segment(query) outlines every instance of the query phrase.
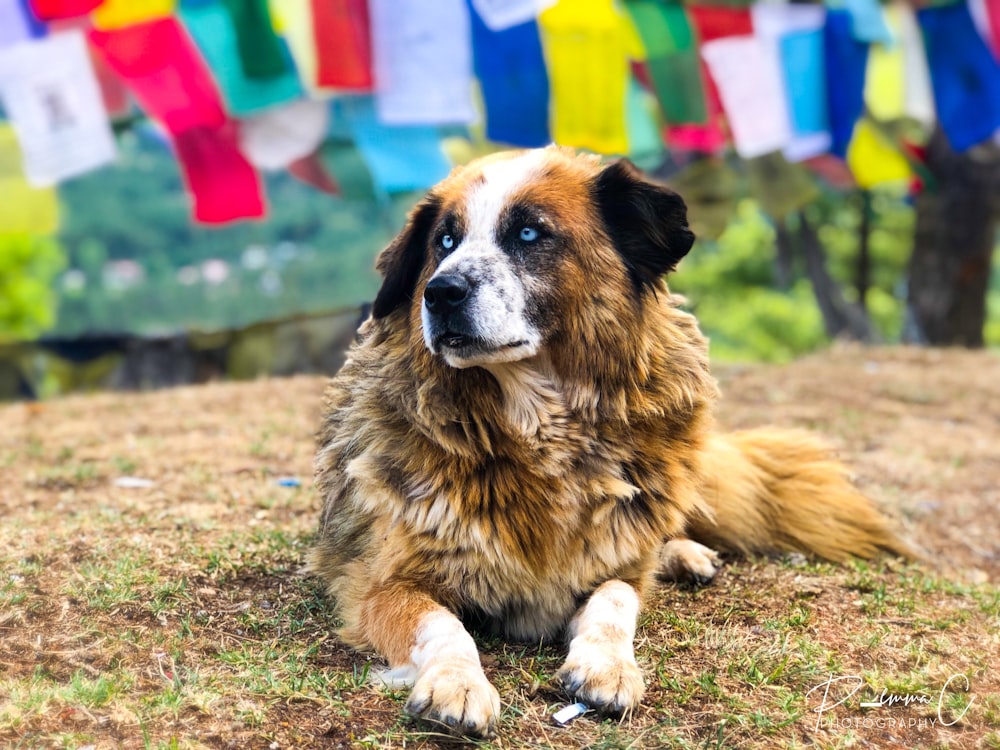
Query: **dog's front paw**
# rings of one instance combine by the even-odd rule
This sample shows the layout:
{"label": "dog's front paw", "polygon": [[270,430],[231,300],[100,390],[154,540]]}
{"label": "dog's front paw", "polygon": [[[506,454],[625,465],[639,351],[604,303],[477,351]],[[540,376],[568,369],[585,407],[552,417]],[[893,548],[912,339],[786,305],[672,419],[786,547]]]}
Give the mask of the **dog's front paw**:
{"label": "dog's front paw", "polygon": [[645,690],[642,674],[631,653],[619,654],[598,643],[573,645],[567,659],[555,677],[569,694],[601,714],[619,716],[636,708],[641,701]]}
{"label": "dog's front paw", "polygon": [[410,715],[445,726],[451,731],[469,737],[489,737],[493,735],[500,712],[499,694],[486,678],[478,664],[467,660],[450,660],[432,664],[418,676],[405,708]]}
{"label": "dog's front paw", "polygon": [[662,579],[674,581],[688,580],[697,585],[706,585],[713,580],[722,563],[717,552],[690,539],[674,539],[665,543],[661,549],[658,574]]}

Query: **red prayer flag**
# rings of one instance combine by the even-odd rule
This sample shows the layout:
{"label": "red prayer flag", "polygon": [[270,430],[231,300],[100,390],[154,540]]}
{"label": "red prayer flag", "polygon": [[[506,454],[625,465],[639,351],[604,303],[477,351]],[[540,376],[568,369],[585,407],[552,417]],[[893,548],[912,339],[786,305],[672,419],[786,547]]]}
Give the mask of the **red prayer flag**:
{"label": "red prayer flag", "polygon": [[257,172],[240,151],[235,125],[230,123],[219,127],[197,126],[171,135],[187,187],[194,200],[194,216],[197,221],[208,224],[222,224],[236,219],[261,217],[266,214],[261,183]]}
{"label": "red prayer flag", "polygon": [[29,0],[29,6],[33,14],[41,20],[45,21],[82,16],[87,14],[102,4],[103,0]]}
{"label": "red prayer flag", "polygon": [[318,61],[317,82],[318,86],[359,90],[371,90],[373,85],[370,22],[367,0],[311,0],[314,38]]}
{"label": "red prayer flag", "polygon": [[91,30],[90,40],[101,52],[109,67],[123,78],[144,111],[174,133],[198,126],[220,127],[227,121],[220,96],[209,70],[194,44],[174,18],[165,18],[110,31]]}
{"label": "red prayer flag", "polygon": [[219,93],[208,68],[194,44],[176,20],[171,17],[108,31],[91,30],[89,39],[101,52],[107,65],[122,78],[147,114],[164,125],[170,133],[186,184],[193,200],[195,220],[202,223],[219,224],[242,218],[257,218],[265,214],[262,185],[257,172],[239,149],[236,127],[225,115]]}
{"label": "red prayer flag", "polygon": [[329,195],[341,195],[341,190],[335,179],[330,174],[322,160],[320,153],[318,151],[294,161],[288,165],[288,172],[298,180]]}
{"label": "red prayer flag", "polygon": [[984,0],[986,12],[990,33],[989,45],[995,57],[1000,61],[1000,0]]}

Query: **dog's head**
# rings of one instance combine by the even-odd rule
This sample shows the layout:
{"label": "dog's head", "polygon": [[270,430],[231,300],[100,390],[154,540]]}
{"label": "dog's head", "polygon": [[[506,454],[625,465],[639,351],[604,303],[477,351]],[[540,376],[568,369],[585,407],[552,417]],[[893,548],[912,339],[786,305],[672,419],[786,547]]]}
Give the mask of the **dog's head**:
{"label": "dog's head", "polygon": [[625,159],[602,166],[596,157],[575,155],[569,150],[551,147],[533,151],[496,154],[458,169],[429,193],[411,214],[407,226],[379,257],[378,266],[384,280],[371,311],[375,319],[385,318],[405,306],[412,324],[420,329],[425,347],[456,369],[516,361],[534,356],[555,338],[565,335],[579,316],[604,317],[611,327],[624,306],[636,307],[662,283],[661,278],[689,251],[694,238],[687,225],[685,204],[675,192],[647,180]]}

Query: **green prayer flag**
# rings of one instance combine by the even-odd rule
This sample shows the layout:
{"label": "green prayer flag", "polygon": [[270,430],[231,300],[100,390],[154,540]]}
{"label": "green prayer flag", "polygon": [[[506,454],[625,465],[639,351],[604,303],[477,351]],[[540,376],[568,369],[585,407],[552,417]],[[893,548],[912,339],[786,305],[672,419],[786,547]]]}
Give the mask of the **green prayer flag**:
{"label": "green prayer flag", "polygon": [[635,24],[647,53],[647,67],[654,90],[666,121],[671,124],[703,124],[708,122],[700,60],[695,32],[682,4],[655,0],[629,0],[624,4]]}
{"label": "green prayer flag", "polygon": [[244,74],[250,79],[265,79],[283,76],[289,72],[288,61],[281,41],[273,29],[267,0],[223,0],[223,4],[230,15],[236,31],[238,51]]}

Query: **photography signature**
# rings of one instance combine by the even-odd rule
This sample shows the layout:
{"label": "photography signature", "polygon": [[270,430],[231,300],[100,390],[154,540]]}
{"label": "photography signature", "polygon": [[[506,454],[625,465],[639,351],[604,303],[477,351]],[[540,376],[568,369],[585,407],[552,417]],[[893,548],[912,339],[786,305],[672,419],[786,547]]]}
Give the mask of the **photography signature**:
{"label": "photography signature", "polygon": [[[806,693],[807,700],[814,692],[822,690],[822,698],[818,707],[811,709],[817,714],[816,729],[819,730],[824,714],[838,706],[844,704],[862,688],[865,682],[861,676],[855,675],[835,676],[831,674],[826,681],[815,686]],[[860,702],[859,707],[865,709],[902,707],[916,705],[934,705],[935,696],[926,692],[906,693],[892,693],[884,688],[875,699]],[[964,674],[956,674],[949,678],[936,696],[937,712],[937,723],[943,726],[952,726],[961,720],[975,701],[975,697],[971,696],[958,715],[950,721],[946,721],[942,715],[942,709],[948,688],[957,688],[968,694],[971,687],[968,677]]]}

